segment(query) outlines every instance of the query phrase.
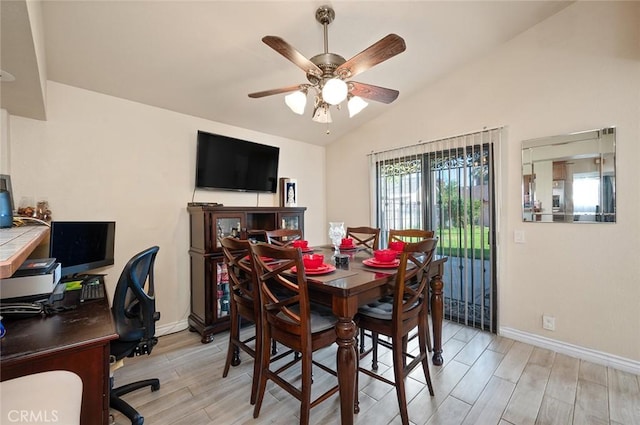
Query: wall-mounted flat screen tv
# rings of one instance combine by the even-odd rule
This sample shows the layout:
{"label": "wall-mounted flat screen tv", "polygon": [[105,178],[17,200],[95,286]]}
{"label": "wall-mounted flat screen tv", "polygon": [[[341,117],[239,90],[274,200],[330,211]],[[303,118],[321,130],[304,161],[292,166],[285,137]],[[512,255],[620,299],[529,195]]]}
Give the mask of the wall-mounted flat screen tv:
{"label": "wall-mounted flat screen tv", "polygon": [[196,188],[276,193],[278,172],[279,148],[257,143],[202,131],[198,131],[197,142],[196,171]]}

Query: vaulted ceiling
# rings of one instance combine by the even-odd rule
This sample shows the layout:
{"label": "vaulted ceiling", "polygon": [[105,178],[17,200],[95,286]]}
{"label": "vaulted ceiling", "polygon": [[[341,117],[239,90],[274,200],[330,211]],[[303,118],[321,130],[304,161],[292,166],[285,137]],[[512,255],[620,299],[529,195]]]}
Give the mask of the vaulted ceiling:
{"label": "vaulted ceiling", "polygon": [[[445,75],[482,56],[570,4],[564,1],[260,1],[62,1],[50,0],[28,4],[23,0],[1,1],[1,69],[15,75],[16,81],[1,85],[2,106],[12,114],[46,120],[43,85],[49,80],[231,125],[320,145],[324,145],[362,126]],[[388,34],[396,33],[405,39],[406,51],[358,75],[356,81],[399,90],[400,95],[393,104],[373,102],[357,116],[349,118],[346,108],[332,112],[333,121],[329,126],[311,121],[312,108],[308,105],[304,115],[295,115],[285,106],[283,94],[256,99],[248,98],[248,93],[307,82],[304,72],[262,42],[264,35],[279,35],[307,58],[323,52],[323,28],[315,19],[315,10],[323,4],[331,4],[337,17],[329,26],[328,49],[348,59]]]}

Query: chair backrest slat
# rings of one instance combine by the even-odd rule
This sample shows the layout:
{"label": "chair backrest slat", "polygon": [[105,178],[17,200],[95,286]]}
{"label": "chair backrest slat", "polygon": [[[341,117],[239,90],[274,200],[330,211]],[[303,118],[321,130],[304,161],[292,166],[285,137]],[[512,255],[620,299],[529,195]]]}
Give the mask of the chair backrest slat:
{"label": "chair backrest slat", "polygon": [[354,239],[354,243],[356,246],[360,246],[368,248],[372,250],[377,250],[379,247],[379,239],[380,229],[364,226],[358,227],[347,227],[346,237]]}
{"label": "chair backrest slat", "polygon": [[393,321],[399,324],[411,316],[417,316],[420,310],[428,300],[429,268],[433,259],[437,245],[438,238],[428,238],[417,242],[413,242],[406,243],[401,254],[395,283],[394,294]]}
{"label": "chair backrest slat", "polygon": [[[272,244],[262,243],[251,244],[251,257],[253,266],[256,271],[257,280],[261,291],[263,319],[278,328],[300,337],[301,344],[310,344],[311,333],[310,320],[310,305],[308,296],[307,285],[301,251],[296,248],[280,247]],[[297,272],[291,271],[294,266]]]}
{"label": "chair backrest slat", "polygon": [[399,241],[407,243],[412,242],[417,242],[424,239],[434,237],[434,232],[430,230],[414,229],[406,229],[398,230],[390,229],[389,234],[388,243],[392,242]]}
{"label": "chair backrest slat", "polygon": [[303,240],[303,234],[301,230],[297,229],[277,229],[265,231],[266,237],[268,243],[273,245],[287,247],[292,245],[295,240]]}
{"label": "chair backrest slat", "polygon": [[241,315],[255,321],[255,316],[259,314],[260,308],[260,293],[256,281],[250,257],[250,242],[247,240],[238,239],[230,237],[226,237],[221,240],[222,248],[224,256],[224,262],[226,266],[229,279],[229,292],[236,307]]}

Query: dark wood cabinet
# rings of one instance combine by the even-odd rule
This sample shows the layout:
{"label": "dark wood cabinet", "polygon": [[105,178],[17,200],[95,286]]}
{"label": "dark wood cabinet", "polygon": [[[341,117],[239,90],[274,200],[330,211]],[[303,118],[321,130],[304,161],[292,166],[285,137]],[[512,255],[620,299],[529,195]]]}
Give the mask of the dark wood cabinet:
{"label": "dark wood cabinet", "polygon": [[190,282],[191,296],[190,301],[189,330],[200,333],[203,343],[212,342],[214,334],[229,329],[229,307],[228,280],[223,262],[223,255],[219,241],[226,236],[244,238],[261,230],[273,230],[279,228],[291,228],[304,230],[304,207],[243,207],[201,206],[187,206],[190,217]]}

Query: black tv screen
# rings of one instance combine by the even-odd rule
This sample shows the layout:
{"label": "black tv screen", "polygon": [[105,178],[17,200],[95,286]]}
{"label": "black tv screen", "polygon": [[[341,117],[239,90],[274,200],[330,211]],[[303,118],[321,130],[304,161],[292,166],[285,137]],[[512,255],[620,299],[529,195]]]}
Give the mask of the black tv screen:
{"label": "black tv screen", "polygon": [[206,132],[198,131],[197,142],[196,173],[196,188],[277,193],[277,178],[279,155],[279,148],[248,141]]}
{"label": "black tv screen", "polygon": [[51,226],[50,237],[49,256],[61,264],[61,272],[62,276],[68,277],[89,271],[97,268],[114,264],[115,221],[52,221]]}

